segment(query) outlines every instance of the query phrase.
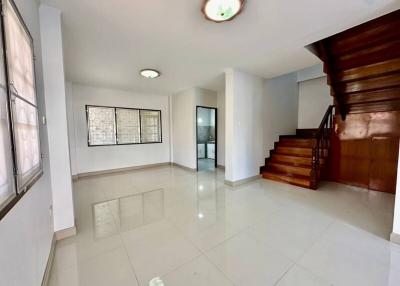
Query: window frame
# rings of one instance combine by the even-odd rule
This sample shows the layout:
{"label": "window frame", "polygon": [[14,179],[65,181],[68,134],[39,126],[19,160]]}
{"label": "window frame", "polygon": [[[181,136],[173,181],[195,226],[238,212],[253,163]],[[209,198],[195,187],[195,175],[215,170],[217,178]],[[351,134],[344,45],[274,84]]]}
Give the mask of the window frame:
{"label": "window frame", "polygon": [[[116,145],[136,145],[143,144],[141,138],[142,127],[141,124],[141,114],[140,109],[132,108],[128,108],[114,107],[114,111],[115,117],[114,115],[115,120],[116,132],[115,131],[116,141]],[[138,111],[139,119],[139,141],[141,142],[135,143],[119,143],[118,136],[118,126],[117,113],[117,109],[126,110],[133,110]],[[161,109],[160,111],[160,119],[161,117]],[[159,142],[158,142],[156,143],[161,143]]]}
{"label": "window frame", "polygon": [[[11,153],[13,165],[12,167],[13,171],[15,196],[6,203],[0,208],[0,222],[8,213],[42,176],[43,174],[43,156],[41,147],[40,128],[40,122],[39,118],[40,114],[37,92],[36,61],[33,38],[18,8],[13,0],[0,0],[0,20],[1,24],[0,35],[2,42],[3,55],[0,59],[4,62],[5,82],[7,106],[6,106],[8,117],[8,122],[10,133]],[[7,54],[7,44],[4,7],[6,1],[9,2],[19,21],[29,39],[32,56],[33,79],[34,89],[35,105],[25,100],[23,97],[14,95],[11,89],[11,85],[9,73],[10,73]],[[36,119],[37,125],[39,152],[39,170],[35,173],[32,176],[29,180],[22,185],[19,184],[18,163],[18,158],[15,135],[16,126],[14,122],[13,97],[17,97],[35,108],[37,113]]]}
{"label": "window frame", "polygon": [[[113,107],[104,106],[100,106],[86,105],[85,107],[86,117],[87,135],[87,142],[89,147],[94,147],[109,146],[113,146],[117,144],[117,132],[116,115],[116,109]],[[90,131],[89,112],[89,107],[98,108],[104,108],[113,109],[114,126],[115,130],[114,131],[115,141],[116,143],[114,144],[95,144],[91,145],[90,142]]]}
{"label": "window frame", "polygon": [[[87,136],[87,147],[96,147],[117,146],[136,145],[159,144],[163,144],[163,139],[162,116],[162,109],[155,109],[135,108],[127,107],[111,106],[97,105],[87,104],[85,105]],[[139,113],[139,130],[140,128],[139,137],[142,142],[142,129],[141,111],[150,111],[159,113],[160,123],[160,141],[149,142],[131,143],[118,143],[118,129],[117,114],[116,110],[118,109],[133,110],[137,110]],[[115,133],[115,144],[93,145],[90,144],[89,129],[89,107],[100,108],[107,108],[114,109]]]}

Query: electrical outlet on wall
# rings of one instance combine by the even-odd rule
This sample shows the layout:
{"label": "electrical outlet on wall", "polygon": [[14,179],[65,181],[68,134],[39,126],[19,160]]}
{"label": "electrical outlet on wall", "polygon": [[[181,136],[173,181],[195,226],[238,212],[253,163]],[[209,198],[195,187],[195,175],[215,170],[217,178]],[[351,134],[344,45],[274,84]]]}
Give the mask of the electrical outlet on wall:
{"label": "electrical outlet on wall", "polygon": [[49,213],[50,217],[53,217],[53,206],[54,205],[50,204],[49,209]]}
{"label": "electrical outlet on wall", "polygon": [[47,124],[47,120],[46,116],[42,116],[42,124],[45,125]]}

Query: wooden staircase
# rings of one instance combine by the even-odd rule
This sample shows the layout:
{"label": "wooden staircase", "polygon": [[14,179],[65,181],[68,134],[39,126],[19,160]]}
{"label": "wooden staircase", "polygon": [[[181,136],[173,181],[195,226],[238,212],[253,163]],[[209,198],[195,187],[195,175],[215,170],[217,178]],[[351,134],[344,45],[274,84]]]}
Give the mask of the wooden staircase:
{"label": "wooden staircase", "polygon": [[270,157],[265,159],[265,165],[261,171],[263,178],[295,185],[307,188],[312,188],[312,158],[313,148],[316,142],[316,138],[305,138],[298,136],[280,136],[279,142],[275,142],[275,149],[270,152]]}
{"label": "wooden staircase", "polygon": [[279,137],[279,142],[275,142],[274,150],[270,150],[270,157],[265,159],[265,166],[259,168],[263,178],[311,189],[317,189],[319,180],[324,177],[326,163],[329,153],[331,131],[333,124],[332,119],[334,115],[333,112],[334,106],[330,106],[327,111],[318,129],[298,129],[295,135],[284,135]]}
{"label": "wooden staircase", "polygon": [[324,70],[327,75],[328,83],[331,88],[331,94],[334,98],[337,109],[344,121],[348,114],[379,112],[384,112],[400,110],[400,9],[393,12],[330,37],[308,45],[308,49],[322,60],[324,64]]}

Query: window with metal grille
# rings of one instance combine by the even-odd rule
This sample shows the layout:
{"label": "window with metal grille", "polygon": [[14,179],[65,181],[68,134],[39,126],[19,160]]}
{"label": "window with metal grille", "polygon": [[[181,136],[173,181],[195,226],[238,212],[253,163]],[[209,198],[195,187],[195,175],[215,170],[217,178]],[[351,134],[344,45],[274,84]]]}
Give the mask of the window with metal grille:
{"label": "window with metal grille", "polygon": [[118,145],[139,144],[162,143],[161,110],[152,110],[132,108],[98,106],[94,106],[86,105],[88,132],[88,146],[92,147],[95,146]]}
{"label": "window with metal grille", "polygon": [[117,133],[117,144],[136,144],[141,143],[140,138],[140,114],[139,110],[133,109],[120,108],[116,108]]}
{"label": "window with metal grille", "polygon": [[161,140],[161,125],[160,123],[161,119],[161,115],[159,111],[140,110],[141,126],[141,142],[144,143],[160,142]]}
{"label": "window with metal grille", "polygon": [[38,110],[36,95],[34,57],[33,41],[25,24],[14,3],[10,0],[2,0],[1,5],[1,34],[0,40],[1,54],[6,56],[0,59],[0,185],[0,218],[4,216],[42,174],[42,161],[40,148]]}
{"label": "window with metal grille", "polygon": [[89,131],[88,136],[89,146],[115,145],[116,143],[115,112],[115,108],[90,106],[87,108],[88,128]]}

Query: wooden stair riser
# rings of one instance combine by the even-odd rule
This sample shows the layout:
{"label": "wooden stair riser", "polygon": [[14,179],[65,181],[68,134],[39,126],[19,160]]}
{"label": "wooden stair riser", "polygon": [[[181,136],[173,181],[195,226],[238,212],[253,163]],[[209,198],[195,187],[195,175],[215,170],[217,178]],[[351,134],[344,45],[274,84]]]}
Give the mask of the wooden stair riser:
{"label": "wooden stair riser", "polygon": [[267,170],[277,171],[278,172],[296,175],[306,176],[310,176],[311,172],[311,167],[301,167],[289,165],[284,165],[279,163],[269,162],[269,164],[267,166]]}
{"label": "wooden stair riser", "polygon": [[316,144],[316,140],[314,139],[299,139],[285,138],[281,138],[278,144],[278,146],[289,147],[311,148],[313,148]]}
{"label": "wooden stair riser", "polygon": [[317,133],[318,129],[297,129],[296,132],[296,136],[303,138],[315,138],[315,134]]}
{"label": "wooden stair riser", "polygon": [[275,150],[276,152],[274,153],[279,154],[295,155],[300,156],[312,156],[312,148],[303,148],[291,147],[277,146]]}
{"label": "wooden stair riser", "polygon": [[320,154],[320,164],[317,166],[318,170],[313,171],[313,153],[317,145],[317,141],[315,137],[315,129],[297,129],[297,135],[283,135],[279,137],[279,142],[275,142],[273,150],[270,150],[270,157],[265,159],[265,166],[260,168],[260,173],[262,174],[263,178],[311,189],[316,189],[318,181],[320,177],[321,169],[323,169],[325,164],[325,158],[328,153],[328,149],[324,149]]}
{"label": "wooden stair riser", "polygon": [[306,188],[310,188],[312,186],[311,185],[310,181],[306,179],[298,178],[290,176],[286,176],[283,174],[279,174],[271,172],[266,171],[262,174],[263,178],[279,182],[283,183],[287,183],[298,186]]}

